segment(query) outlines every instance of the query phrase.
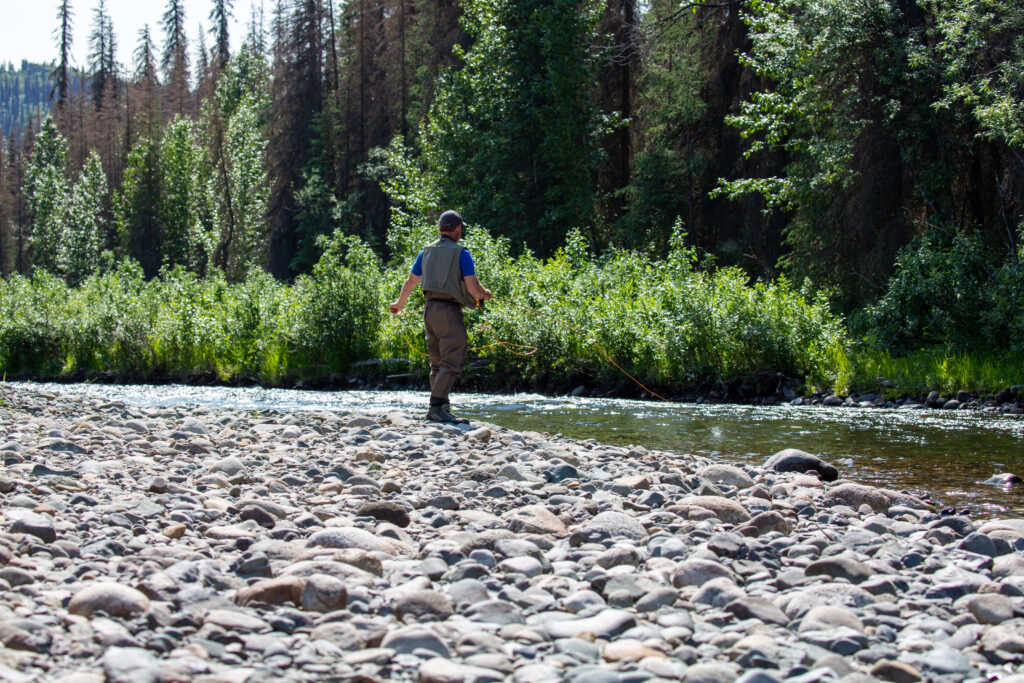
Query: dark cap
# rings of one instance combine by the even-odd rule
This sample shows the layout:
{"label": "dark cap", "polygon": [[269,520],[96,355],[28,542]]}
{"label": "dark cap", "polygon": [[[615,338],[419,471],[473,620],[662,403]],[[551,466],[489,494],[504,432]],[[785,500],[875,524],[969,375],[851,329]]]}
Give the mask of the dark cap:
{"label": "dark cap", "polygon": [[464,222],[460,214],[453,210],[448,210],[441,214],[439,221],[439,227],[441,231],[449,231],[453,230],[457,227],[464,224]]}

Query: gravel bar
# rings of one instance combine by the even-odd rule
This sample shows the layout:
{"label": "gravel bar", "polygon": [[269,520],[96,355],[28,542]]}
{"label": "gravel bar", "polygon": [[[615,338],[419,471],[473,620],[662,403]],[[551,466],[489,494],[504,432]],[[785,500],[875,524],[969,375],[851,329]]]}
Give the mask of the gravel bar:
{"label": "gravel bar", "polygon": [[431,683],[657,682],[984,681],[1024,682],[1024,578],[1024,520],[944,516],[912,494],[854,483],[811,454],[786,449],[758,467],[720,463],[697,456],[509,430],[481,422],[458,426],[429,423],[406,411],[382,409],[353,413],[212,409],[200,406],[134,407],[97,398],[0,385],[0,680],[89,682],[421,681]]}

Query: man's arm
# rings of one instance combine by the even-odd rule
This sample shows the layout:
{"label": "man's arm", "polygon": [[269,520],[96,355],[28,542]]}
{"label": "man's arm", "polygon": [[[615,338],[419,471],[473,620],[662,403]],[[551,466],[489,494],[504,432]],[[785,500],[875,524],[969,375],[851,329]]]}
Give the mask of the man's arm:
{"label": "man's arm", "polygon": [[422,279],[422,277],[410,273],[403,285],[398,300],[388,306],[391,314],[398,314],[404,307],[408,299],[412,293],[419,284]]}
{"label": "man's arm", "polygon": [[465,276],[464,279],[468,292],[474,299],[481,300],[488,300],[493,298],[492,292],[481,285],[478,279],[475,275]]}

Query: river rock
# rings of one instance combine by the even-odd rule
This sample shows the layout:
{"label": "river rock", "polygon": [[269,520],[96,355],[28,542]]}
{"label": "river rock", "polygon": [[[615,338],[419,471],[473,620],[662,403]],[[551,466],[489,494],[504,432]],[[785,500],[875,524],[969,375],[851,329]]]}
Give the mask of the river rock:
{"label": "river rock", "polygon": [[841,606],[856,609],[875,602],[875,597],[861,588],[847,583],[832,582],[798,590],[786,596],[779,606],[790,618],[801,617],[817,606]]}
{"label": "river rock", "polygon": [[450,598],[444,594],[431,590],[418,590],[400,598],[396,601],[394,609],[396,617],[401,621],[443,621],[454,615],[454,607]]}
{"label": "river rock", "polygon": [[300,601],[301,609],[317,612],[329,612],[344,608],[347,600],[347,590],[344,582],[333,576],[322,574],[312,574],[303,580]]}
{"label": "river rock", "polygon": [[89,617],[100,611],[112,616],[130,618],[145,611],[150,605],[149,599],[141,592],[133,588],[114,582],[102,582],[85,587],[74,594],[68,605],[68,613]]}
{"label": "river rock", "polygon": [[954,606],[958,611],[966,609],[971,614],[982,624],[1000,624],[1014,618],[1013,604],[1003,595],[992,594],[966,595],[957,600]]}
{"label": "river rock", "polygon": [[253,602],[267,603],[273,605],[279,605],[289,601],[297,606],[302,605],[303,588],[306,582],[299,576],[286,576],[273,579],[260,581],[238,591],[235,595],[235,601],[240,605],[247,605]]}
{"label": "river rock", "polygon": [[797,472],[801,473],[812,472],[824,481],[834,481],[838,479],[839,473],[835,467],[817,456],[795,448],[789,448],[776,453],[765,462],[764,467],[777,472]]}
{"label": "river rock", "polygon": [[855,584],[860,584],[875,574],[872,569],[849,554],[840,554],[812,562],[804,570],[805,576],[816,576],[823,575],[835,578],[843,578]]}
{"label": "river rock", "polygon": [[378,536],[357,527],[330,527],[314,533],[309,539],[309,544],[313,546],[342,549],[350,548],[361,549],[374,552],[381,552],[393,555],[411,555],[415,552],[407,545],[398,541]]}
{"label": "river rock", "polygon": [[889,498],[876,488],[852,483],[845,483],[828,490],[824,496],[827,501],[840,502],[858,510],[862,505],[866,505],[876,512],[886,512],[889,507]]}
{"label": "river rock", "polygon": [[721,521],[732,524],[742,524],[751,520],[751,515],[740,503],[724,497],[716,496],[688,496],[683,498],[675,505],[669,507],[668,511],[685,516],[689,511],[695,508],[709,511]]}
{"label": "river rock", "polygon": [[785,613],[771,602],[763,598],[744,596],[725,605],[724,610],[733,614],[740,619],[757,619],[763,622],[783,626],[787,626],[790,620]]}
{"label": "river rock", "polygon": [[110,647],[104,654],[102,660],[103,671],[106,683],[157,683],[161,678],[159,661],[149,652],[143,649],[135,647]]}
{"label": "river rock", "polygon": [[790,534],[792,530],[792,526],[789,520],[785,518],[782,514],[774,510],[769,510],[759,514],[754,517],[747,523],[737,528],[736,532],[745,536],[756,537],[761,536],[770,532],[776,532],[786,535]]}
{"label": "river rock", "polygon": [[[1003,680],[1024,655],[1024,519],[984,520],[984,514],[937,515],[927,500],[879,487],[858,498],[853,480],[830,483],[806,462],[790,471],[716,463],[713,457],[578,440],[481,424],[466,427],[425,423],[420,412],[376,406],[361,412],[133,404],[92,398],[93,386],[43,393],[29,386],[0,383],[0,442],[20,445],[6,450],[0,540],[0,678],[15,681],[190,680],[226,683],[261,680],[429,680],[524,683],[671,680],[811,683],[838,679],[851,683],[873,680]],[[15,521],[35,513],[53,522],[54,539],[12,531]],[[104,607],[83,608],[90,586],[117,585]],[[38,446],[49,438],[77,444],[88,456]],[[121,590],[136,591],[128,608],[115,615]],[[491,434],[485,441],[467,434],[483,426]],[[205,432],[181,428],[194,417]]]}
{"label": "river rock", "polygon": [[672,583],[675,587],[694,586],[701,586],[714,579],[724,578],[731,581],[734,577],[731,571],[721,564],[712,560],[700,559],[689,559],[679,564],[673,572],[671,577]]}
{"label": "river rock", "polygon": [[[558,537],[564,536],[567,532],[565,523],[549,510],[541,506],[527,506],[512,513],[508,519],[508,525],[511,530],[518,533],[532,533],[552,535]],[[639,532],[633,526],[633,533],[642,533],[642,525]]]}
{"label": "river rock", "polygon": [[397,503],[390,501],[370,501],[362,505],[358,510],[356,514],[359,516],[367,516],[386,521],[402,528],[408,527],[411,521],[408,511],[402,506]]}
{"label": "river rock", "polygon": [[893,683],[915,683],[924,680],[919,670],[909,664],[898,661],[883,659],[874,664],[870,671],[871,675],[884,681],[889,681]]}
{"label": "river rock", "polygon": [[553,621],[547,624],[547,630],[552,638],[571,638],[583,634],[591,634],[598,638],[609,639],[633,627],[636,622],[634,617],[628,611],[612,609],[606,609],[591,617],[577,619]]}
{"label": "river rock", "polygon": [[987,485],[1007,488],[1024,484],[1024,479],[1013,473],[1002,473],[991,476],[982,483]]}
{"label": "river rock", "polygon": [[621,639],[608,643],[602,650],[601,655],[605,661],[614,662],[629,660],[637,662],[648,657],[665,658],[665,653],[648,646],[638,639]]}
{"label": "river rock", "polygon": [[854,611],[846,608],[834,605],[820,605],[812,608],[802,617],[799,628],[799,632],[826,630],[841,627],[845,627],[863,634],[864,630],[863,623]]}
{"label": "river rock", "polygon": [[704,604],[722,608],[735,601],[744,599],[746,595],[729,577],[720,577],[704,582],[693,596],[692,601],[697,604]]}
{"label": "river rock", "polygon": [[754,483],[750,476],[745,472],[737,467],[729,465],[716,464],[703,467],[696,472],[697,476],[701,478],[712,482],[716,484],[724,484],[743,489],[752,487]]}
{"label": "river rock", "polygon": [[56,531],[53,520],[50,516],[33,512],[21,512],[11,524],[9,528],[11,533],[18,533],[30,535],[40,539],[46,543],[51,543],[55,541],[57,537]]}
{"label": "river rock", "polygon": [[590,520],[572,532],[569,539],[571,545],[576,546],[590,542],[620,538],[638,542],[644,540],[647,534],[642,524],[633,517],[625,513],[613,511],[606,511],[596,515]]}
{"label": "river rock", "polygon": [[417,650],[427,650],[435,653],[439,656],[446,658],[450,656],[450,650],[441,638],[433,631],[421,626],[409,626],[392,630],[386,635],[381,643],[381,647],[390,649],[400,654],[410,654]]}

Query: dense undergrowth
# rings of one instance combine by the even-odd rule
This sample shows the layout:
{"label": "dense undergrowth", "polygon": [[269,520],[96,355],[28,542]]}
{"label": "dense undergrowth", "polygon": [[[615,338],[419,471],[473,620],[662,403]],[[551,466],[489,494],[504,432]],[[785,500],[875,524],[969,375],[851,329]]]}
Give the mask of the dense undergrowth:
{"label": "dense undergrowth", "polygon": [[[969,293],[975,306],[940,307],[940,292],[920,291],[917,280],[932,279],[919,254],[907,254],[884,299],[854,320],[856,335],[831,311],[823,294],[810,296],[785,279],[753,283],[739,268],[703,269],[678,229],[666,260],[621,250],[594,259],[575,232],[552,259],[540,260],[527,253],[513,258],[507,241],[471,230],[466,239],[482,281],[494,291],[497,299],[465,314],[473,353],[466,384],[496,390],[567,391],[580,384],[620,395],[642,394],[622,370],[658,393],[675,396],[706,390],[720,382],[774,372],[803,384],[804,389],[882,391],[890,395],[920,394],[931,389],[997,391],[1024,379],[1024,363],[1011,347],[983,347],[934,343],[957,334],[996,334],[995,328],[981,329],[993,306],[978,304],[978,298],[995,295],[980,284],[951,294],[955,302]],[[311,273],[287,285],[256,269],[245,280],[231,284],[218,272],[202,278],[178,267],[148,281],[134,261],[72,287],[46,273],[0,281],[0,372],[7,378],[144,381],[251,381],[286,386],[302,380],[354,376],[353,364],[374,358],[409,363],[414,376],[426,377],[421,319],[422,291],[416,290],[404,315],[393,317],[388,312],[418,245],[429,237],[430,226],[415,224],[392,240],[396,257],[386,265],[358,238],[337,236],[323,243],[326,251]],[[929,256],[949,264],[949,253]]]}
{"label": "dense undergrowth", "polygon": [[[552,259],[540,260],[528,254],[512,258],[507,241],[472,233],[467,239],[482,280],[498,299],[466,314],[471,346],[488,346],[499,340],[516,346],[492,346],[475,353],[473,376],[496,388],[564,389],[570,382],[614,390],[632,385],[608,358],[654,389],[677,394],[702,382],[772,371],[827,387],[837,380],[848,341],[840,319],[831,314],[823,297],[809,300],[786,280],[751,285],[739,269],[698,270],[695,255],[678,239],[667,259],[657,260],[625,250],[592,259],[576,235]],[[325,254],[311,273],[286,286],[258,270],[236,284],[215,273],[203,279],[177,268],[147,282],[140,268],[129,261],[112,272],[88,278],[75,289],[44,273],[31,278],[14,277],[0,283],[0,373],[12,377],[53,378],[126,377],[135,380],[184,380],[204,376],[220,381],[251,380],[284,385],[300,379],[348,374],[356,361],[379,358],[408,360],[417,372],[425,369],[425,360],[409,345],[422,347],[421,292],[414,295],[406,316],[390,317],[386,304],[395,297],[409,265],[405,252],[386,266],[358,239],[337,237],[327,243]],[[521,356],[524,347],[536,347],[536,353]]]}

